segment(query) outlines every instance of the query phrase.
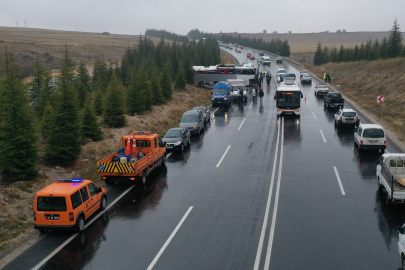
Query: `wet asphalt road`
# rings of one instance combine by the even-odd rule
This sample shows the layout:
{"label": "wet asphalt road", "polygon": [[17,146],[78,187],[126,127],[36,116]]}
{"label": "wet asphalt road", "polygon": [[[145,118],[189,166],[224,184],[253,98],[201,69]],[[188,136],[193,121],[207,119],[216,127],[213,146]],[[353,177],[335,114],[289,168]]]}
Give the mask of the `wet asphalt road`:
{"label": "wet asphalt road", "polygon": [[[323,98],[314,96],[313,88],[317,83],[315,79],[312,85],[302,85],[302,91],[307,100],[302,99],[302,114],[300,118],[276,118],[274,97],[274,82],[265,92],[263,106],[249,98],[246,104],[236,102],[229,108],[210,108],[214,113],[203,135],[192,138],[192,146],[183,153],[174,153],[168,158],[167,170],[158,170],[148,177],[147,191],[134,187],[82,233],[78,235],[45,263],[40,269],[268,269],[346,269],[400,269],[400,259],[397,249],[397,227],[405,222],[404,206],[387,207],[383,193],[377,193],[377,181],[375,175],[375,165],[380,153],[371,151],[360,154],[353,147],[353,130],[349,128],[336,130],[333,123],[333,113],[323,109]],[[50,232],[40,241],[9,264],[3,269],[31,269],[73,234],[68,232]],[[274,58],[269,69],[274,76],[278,67],[284,67],[289,72],[299,74],[299,70],[285,62],[277,65]],[[131,186],[118,185],[108,192],[110,203]],[[232,52],[241,62],[249,50],[245,49],[239,54]],[[399,152],[397,148],[388,140],[388,152]],[[368,121],[361,115],[361,122]]]}

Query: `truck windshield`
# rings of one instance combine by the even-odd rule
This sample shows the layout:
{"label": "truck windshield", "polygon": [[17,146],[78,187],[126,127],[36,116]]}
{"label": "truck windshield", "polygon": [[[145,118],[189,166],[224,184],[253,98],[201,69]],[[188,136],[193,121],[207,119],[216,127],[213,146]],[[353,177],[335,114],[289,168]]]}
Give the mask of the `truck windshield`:
{"label": "truck windshield", "polygon": [[219,95],[217,94],[222,95],[223,95],[227,94],[227,89],[225,88],[221,88],[219,89],[214,89],[213,91],[213,95]]}
{"label": "truck windshield", "polygon": [[167,132],[164,137],[168,138],[172,138],[181,137],[182,133],[181,130],[171,130],[167,131]]}
{"label": "truck windshield", "polygon": [[363,137],[368,138],[384,138],[384,131],[381,129],[365,129],[363,135]]}
{"label": "truck windshield", "polygon": [[299,106],[300,104],[300,92],[277,92],[277,98],[276,96],[277,106],[285,107],[288,106]]}
{"label": "truck windshield", "polygon": [[198,116],[196,115],[184,115],[181,120],[181,123],[185,123],[198,122]]}
{"label": "truck windshield", "polygon": [[66,211],[66,202],[64,197],[38,197],[37,206],[37,210],[40,211]]}

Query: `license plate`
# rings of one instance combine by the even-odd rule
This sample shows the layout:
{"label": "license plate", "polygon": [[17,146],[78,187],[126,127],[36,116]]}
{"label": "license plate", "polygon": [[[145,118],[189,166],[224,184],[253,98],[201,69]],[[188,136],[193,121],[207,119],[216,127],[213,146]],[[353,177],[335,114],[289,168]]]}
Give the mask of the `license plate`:
{"label": "license plate", "polygon": [[174,147],[172,146],[168,146],[165,148],[171,149]]}
{"label": "license plate", "polygon": [[222,102],[218,102],[216,103],[220,103]]}
{"label": "license plate", "polygon": [[46,219],[49,220],[59,220],[59,216],[46,216]]}
{"label": "license plate", "polygon": [[370,143],[378,143],[378,140],[369,140]]}
{"label": "license plate", "polygon": [[351,121],[355,119],[353,118],[346,118],[347,121]]}

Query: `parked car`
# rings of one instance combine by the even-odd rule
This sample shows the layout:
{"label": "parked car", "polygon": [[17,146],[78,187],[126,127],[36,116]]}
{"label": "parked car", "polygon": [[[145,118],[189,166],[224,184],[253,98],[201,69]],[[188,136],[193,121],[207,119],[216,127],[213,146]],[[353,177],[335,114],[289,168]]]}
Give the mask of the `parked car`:
{"label": "parked car", "polygon": [[333,92],[334,93],[329,93],[325,95],[324,100],[324,107],[328,108],[343,108],[344,106],[344,100],[341,94]]}
{"label": "parked car", "polygon": [[325,95],[329,93],[329,89],[327,85],[323,84],[319,84],[315,87],[314,92],[314,94],[315,96],[320,95]]}
{"label": "parked car", "polygon": [[376,124],[360,124],[354,134],[355,146],[357,145],[357,148],[359,152],[364,149],[373,149],[380,150],[383,155],[386,148],[386,135],[384,129],[380,125]]}
{"label": "parked car", "polygon": [[279,57],[276,58],[276,63],[282,63],[283,62],[283,58],[279,56]]}
{"label": "parked car", "polygon": [[183,152],[185,147],[186,147],[190,146],[191,140],[191,134],[188,128],[186,127],[178,127],[176,128],[172,128],[167,131],[165,135],[162,139],[165,144],[166,148],[166,150],[179,150]]}
{"label": "parked car", "polygon": [[277,77],[277,82],[280,83],[281,81],[281,75],[286,74],[287,74],[286,70],[283,68],[279,68],[277,71],[276,75]]}
{"label": "parked car", "polygon": [[247,53],[247,58],[250,58],[252,54],[251,53]]}
{"label": "parked car", "polygon": [[312,79],[310,75],[308,74],[301,74],[300,76],[300,80],[302,84],[305,83],[313,84],[312,83]]}
{"label": "parked car", "polygon": [[264,56],[264,52],[262,51],[260,52],[259,53],[260,56]]}
{"label": "parked car", "polygon": [[359,126],[359,122],[360,122],[357,112],[352,109],[340,109],[335,113],[334,118],[335,116],[335,124],[338,128],[342,126]]}
{"label": "parked car", "polygon": [[201,106],[199,107],[194,107],[193,110],[201,110],[203,112],[204,122],[205,124],[209,122],[210,122],[210,110],[206,107]]}
{"label": "parked car", "polygon": [[191,134],[200,134],[201,132],[204,128],[204,122],[203,113],[199,110],[188,110],[183,114],[182,119],[179,120],[180,122],[179,126],[188,128]]}
{"label": "parked car", "polygon": [[252,54],[250,57],[250,60],[255,60],[255,58]]}

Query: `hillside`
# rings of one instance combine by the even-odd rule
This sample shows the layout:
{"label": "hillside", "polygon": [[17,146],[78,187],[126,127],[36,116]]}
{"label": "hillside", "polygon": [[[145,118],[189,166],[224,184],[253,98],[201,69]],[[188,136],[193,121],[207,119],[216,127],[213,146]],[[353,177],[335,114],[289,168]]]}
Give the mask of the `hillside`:
{"label": "hillside", "polygon": [[[136,45],[139,39],[138,35],[114,35],[116,34],[104,35],[96,33],[49,30],[43,29],[27,28],[5,27],[0,27],[0,62],[4,56],[4,51],[5,47],[14,52],[24,78],[34,73],[33,64],[38,53],[47,70],[61,69],[61,62],[60,60],[64,46],[67,45],[71,56],[77,64],[82,60],[88,65],[92,65],[97,56],[103,56],[106,62],[111,62],[120,61],[125,50],[129,46]],[[156,38],[151,39],[157,42],[160,40]]]}
{"label": "hillside", "polygon": [[[401,141],[405,132],[405,67],[405,58],[396,58],[396,59],[344,63],[336,64],[328,64],[324,65],[325,71],[331,73],[333,78],[331,85],[341,85],[336,89],[356,102],[378,119],[379,108],[377,101],[377,95],[383,95],[385,100],[381,110],[381,119],[384,124],[385,120],[391,127],[390,128]],[[319,77],[323,77],[320,67],[308,69]]]}

